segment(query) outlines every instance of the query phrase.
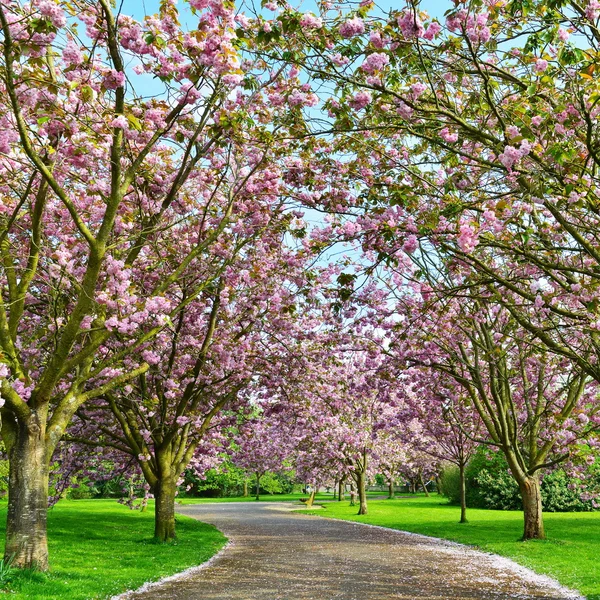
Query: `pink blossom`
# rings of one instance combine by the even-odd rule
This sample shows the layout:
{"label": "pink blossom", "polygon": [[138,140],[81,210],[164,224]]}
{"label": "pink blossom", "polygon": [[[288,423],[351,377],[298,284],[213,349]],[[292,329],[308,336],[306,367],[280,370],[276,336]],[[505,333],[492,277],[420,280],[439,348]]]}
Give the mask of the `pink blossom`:
{"label": "pink blossom", "polygon": [[372,102],[372,98],[371,94],[367,91],[360,91],[353,96],[353,98],[347,103],[356,110],[360,110],[365,108],[369,104]]}
{"label": "pink blossom", "polygon": [[456,132],[450,132],[450,130],[446,127],[444,127],[440,132],[440,136],[445,142],[449,143],[453,143],[457,141],[458,139],[458,133]]}
{"label": "pink blossom", "polygon": [[539,127],[543,121],[543,118],[539,115],[535,115],[531,120],[532,125],[536,127]]}
{"label": "pink blossom", "polygon": [[311,13],[305,13],[300,20],[300,24],[303,28],[309,30],[322,28],[323,24],[322,20]]}
{"label": "pink blossom", "polygon": [[48,19],[57,28],[61,28],[65,26],[66,22],[66,18],[63,9],[55,2],[51,0],[43,0],[38,2],[36,7],[42,16]]}
{"label": "pink blossom", "polygon": [[364,33],[365,29],[364,21],[358,17],[353,17],[355,18],[349,19],[340,25],[339,30],[340,35],[344,38],[350,38]]}
{"label": "pink blossom", "polygon": [[126,78],[124,73],[117,71],[114,69],[105,74],[103,82],[104,87],[109,90],[113,90],[118,88],[123,87]]}
{"label": "pink blossom", "polygon": [[433,40],[436,35],[442,30],[441,26],[437,21],[433,21],[426,30],[423,34],[423,38],[429,40]]}
{"label": "pink blossom", "polygon": [[569,31],[563,28],[559,28],[557,33],[558,37],[561,41],[565,42],[569,39],[570,35]]}
{"label": "pink blossom", "polygon": [[423,24],[419,17],[411,11],[406,11],[398,17],[397,22],[405,38],[409,39],[422,36],[424,32]]}
{"label": "pink blossom", "polygon": [[127,129],[129,128],[129,123],[127,119],[124,115],[120,115],[115,118],[109,123],[110,127],[114,128]]}
{"label": "pink blossom", "polygon": [[536,72],[541,73],[547,70],[548,66],[548,61],[547,61],[543,59],[537,59],[534,67]]}
{"label": "pink blossom", "polygon": [[408,236],[404,242],[402,248],[406,253],[411,254],[415,252],[419,246],[417,237],[413,234]]}
{"label": "pink blossom", "polygon": [[387,54],[383,53],[374,53],[369,55],[361,66],[361,69],[368,73],[372,73],[380,70],[384,67],[389,63],[389,58]]}
{"label": "pink blossom", "polygon": [[462,251],[466,253],[472,252],[475,248],[478,241],[478,237],[473,226],[465,223],[461,223],[459,230],[459,234],[457,240],[459,246]]}

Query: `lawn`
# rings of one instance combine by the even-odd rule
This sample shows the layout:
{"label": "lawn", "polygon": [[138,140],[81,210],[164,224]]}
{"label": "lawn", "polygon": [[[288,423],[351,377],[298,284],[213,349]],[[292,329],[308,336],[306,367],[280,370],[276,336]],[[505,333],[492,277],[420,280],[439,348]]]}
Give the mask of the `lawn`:
{"label": "lawn", "polygon": [[[226,543],[226,538],[214,527],[183,516],[177,516],[178,541],[170,544],[157,544],[153,542],[153,513],[151,509],[147,512],[132,511],[113,500],[60,501],[49,513],[48,517],[51,570],[49,574],[23,572],[15,576],[6,588],[14,593],[5,595],[12,600],[89,600],[104,599],[129,589],[135,589],[147,581],[155,580],[204,562],[216,553]],[[6,502],[0,509],[0,536],[3,540],[6,515]]]}
{"label": "lawn", "polygon": [[586,595],[589,600],[600,600],[600,513],[544,513],[547,540],[522,542],[518,539],[522,532],[522,513],[518,511],[498,511],[470,509],[468,513],[469,524],[459,524],[459,508],[449,505],[439,496],[389,500],[370,500],[369,505],[369,515],[357,516],[357,506],[352,507],[346,502],[324,504],[322,509],[306,512],[324,517],[336,518],[378,525],[446,539],[470,545],[511,558],[534,571],[552,576],[563,584]]}

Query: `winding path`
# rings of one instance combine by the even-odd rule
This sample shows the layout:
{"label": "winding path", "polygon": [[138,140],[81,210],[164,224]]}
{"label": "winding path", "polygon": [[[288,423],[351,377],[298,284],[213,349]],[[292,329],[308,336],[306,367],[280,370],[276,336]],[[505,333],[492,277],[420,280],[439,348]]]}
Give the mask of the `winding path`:
{"label": "winding path", "polygon": [[290,503],[223,503],[181,506],[179,512],[217,526],[230,540],[230,545],[208,565],[183,577],[122,596],[132,600],[412,600],[480,599],[493,600],[526,599],[562,599],[581,598],[548,579],[537,575],[505,559],[475,551],[463,546],[435,539],[349,522],[312,517],[294,512]]}

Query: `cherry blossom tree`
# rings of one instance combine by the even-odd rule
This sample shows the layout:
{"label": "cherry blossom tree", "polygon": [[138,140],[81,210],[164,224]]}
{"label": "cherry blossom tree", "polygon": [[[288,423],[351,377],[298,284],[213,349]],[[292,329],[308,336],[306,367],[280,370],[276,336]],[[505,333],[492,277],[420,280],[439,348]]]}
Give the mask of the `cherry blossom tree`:
{"label": "cherry blossom tree", "polygon": [[[253,25],[227,1],[188,3],[197,21],[189,31],[180,26],[173,2],[161,1],[159,13],[140,21],[116,11],[108,0],[97,1],[4,1],[0,7],[0,66],[2,91],[0,149],[0,239],[2,282],[0,301],[0,391],[3,400],[2,435],[11,462],[6,552],[15,566],[47,569],[46,514],[49,461],[77,408],[142,376],[151,366],[140,353],[176,316],[179,311],[220,278],[217,270],[183,298],[170,294],[173,285],[197,268],[209,249],[216,256],[229,254],[221,235],[243,221],[261,226],[281,172],[272,166],[287,146],[273,143],[278,132],[293,125],[300,112],[290,115],[286,99],[297,90],[297,104],[312,101],[297,79],[246,56],[243,63],[237,48],[258,42],[239,34]],[[268,99],[268,87],[285,99],[278,105]]]}

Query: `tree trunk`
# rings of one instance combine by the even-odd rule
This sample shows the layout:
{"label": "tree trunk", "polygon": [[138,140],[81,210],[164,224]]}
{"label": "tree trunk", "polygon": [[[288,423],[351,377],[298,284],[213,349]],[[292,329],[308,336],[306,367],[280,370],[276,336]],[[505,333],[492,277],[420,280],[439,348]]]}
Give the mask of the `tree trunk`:
{"label": "tree trunk", "polygon": [[166,542],[175,539],[175,512],[176,482],[176,477],[172,474],[162,478],[161,477],[155,487],[155,539],[162,542]]}
{"label": "tree trunk", "polygon": [[258,473],[256,473],[256,493],[255,500],[258,501],[260,500],[260,483],[261,475]]}
{"label": "tree trunk", "polygon": [[14,437],[11,441],[9,452],[9,486],[5,552],[4,560],[11,560],[14,567],[37,569],[44,571],[48,569],[47,525],[48,490],[48,453],[45,441],[45,420],[34,413],[27,423],[14,422]]}
{"label": "tree trunk", "polygon": [[367,504],[366,487],[366,474],[363,470],[356,473],[356,481],[358,490],[359,502],[359,508],[358,515],[366,515],[368,512]]}
{"label": "tree trunk", "polygon": [[338,482],[336,481],[338,480],[334,481],[333,490],[333,500],[336,500],[336,495],[338,487]]}
{"label": "tree trunk", "polygon": [[344,500],[345,492],[344,488],[345,484],[345,480],[341,479],[339,482],[338,487],[338,501],[340,501]]}
{"label": "tree trunk", "polygon": [[522,497],[524,516],[524,527],[523,540],[534,539],[545,539],[542,509],[542,505],[539,476],[534,475],[524,478],[519,484]]}
{"label": "tree trunk", "polygon": [[467,523],[468,521],[466,515],[466,490],[465,471],[465,467],[464,463],[459,465],[460,487],[460,496],[461,514],[460,523]]}
{"label": "tree trunk", "polygon": [[422,473],[420,473],[419,476],[420,482],[423,489],[425,493],[426,497],[430,497],[430,494],[424,481]]}
{"label": "tree trunk", "polygon": [[388,499],[393,499],[395,495],[394,485],[394,481],[391,477],[388,482]]}
{"label": "tree trunk", "polygon": [[247,497],[249,496],[248,487],[248,480],[246,479],[244,479],[243,488],[243,497]]}

